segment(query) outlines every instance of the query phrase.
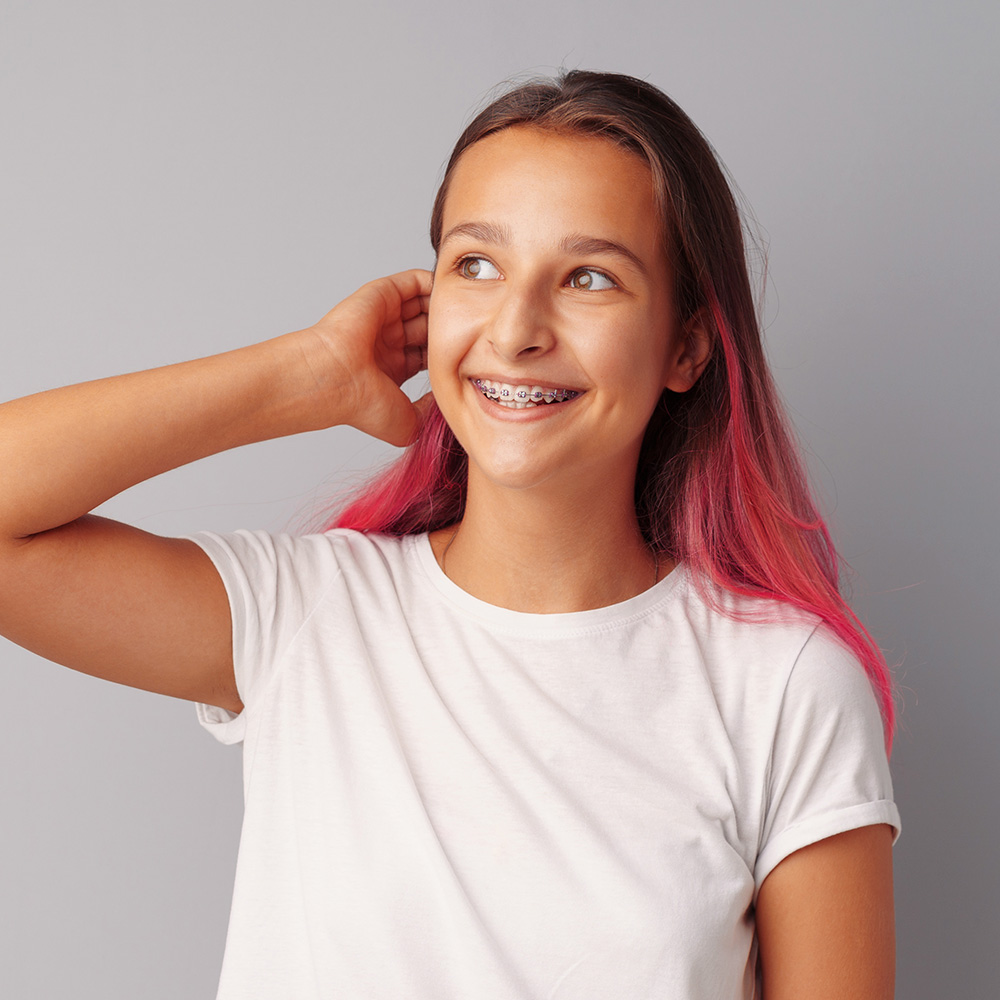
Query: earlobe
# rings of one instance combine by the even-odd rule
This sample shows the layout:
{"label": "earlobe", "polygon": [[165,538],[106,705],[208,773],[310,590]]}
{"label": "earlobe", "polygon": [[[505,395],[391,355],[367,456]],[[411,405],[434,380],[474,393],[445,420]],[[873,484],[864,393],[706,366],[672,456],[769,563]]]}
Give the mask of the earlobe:
{"label": "earlobe", "polygon": [[701,308],[686,320],[681,330],[677,352],[665,383],[665,388],[681,393],[689,391],[695,384],[707,365],[712,355],[714,337],[709,323],[707,310]]}

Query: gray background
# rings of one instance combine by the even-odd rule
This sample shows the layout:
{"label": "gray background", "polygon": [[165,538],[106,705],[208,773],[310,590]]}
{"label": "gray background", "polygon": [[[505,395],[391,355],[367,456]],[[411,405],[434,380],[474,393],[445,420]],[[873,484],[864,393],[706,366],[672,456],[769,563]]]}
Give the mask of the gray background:
{"label": "gray background", "polygon": [[[896,664],[904,704],[893,768],[905,831],[896,851],[900,998],[995,997],[1000,879],[995,719],[1000,703],[995,634],[998,549],[997,398],[998,135],[996,130],[998,6],[991,2],[636,2],[396,4],[181,2],[5,2],[0,19],[0,251],[2,258],[0,397],[220,351],[309,324],[369,277],[431,262],[425,227],[441,165],[470,111],[504,77],[566,66],[630,71],[668,90],[705,130],[738,180],[771,248],[766,311],[769,350],[845,555],[855,570],[854,604]],[[5,998],[211,998],[223,947],[241,811],[239,754],[198,730],[191,706],[79,676],[0,641],[0,990]],[[158,532],[288,526],[323,503],[352,473],[386,457],[389,449],[340,429],[230,452],[143,485],[106,505],[105,512]]]}

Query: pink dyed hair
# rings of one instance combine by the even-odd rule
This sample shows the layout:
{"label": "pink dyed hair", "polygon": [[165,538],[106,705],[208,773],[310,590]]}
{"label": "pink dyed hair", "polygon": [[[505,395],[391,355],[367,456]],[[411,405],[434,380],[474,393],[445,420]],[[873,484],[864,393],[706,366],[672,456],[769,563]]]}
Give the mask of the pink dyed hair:
{"label": "pink dyed hair", "polygon": [[[642,157],[651,169],[667,254],[676,277],[675,298],[684,317],[703,311],[715,338],[711,360],[696,385],[683,395],[665,391],[646,430],[637,471],[635,503],[641,529],[650,547],[688,565],[710,598],[713,589],[773,599],[818,616],[864,666],[881,704],[888,749],[895,725],[892,685],[883,654],[839,593],[840,560],[817,508],[766,362],[747,265],[740,211],[714,150],[692,121],[671,99],[646,82],[625,75],[571,71],[556,79],[532,82],[505,93],[476,116],[457,141],[434,204],[430,235],[436,253],[441,239],[443,207],[454,168],[463,151],[487,135],[516,126],[603,137]],[[467,457],[436,407],[432,407],[417,440],[398,461],[358,491],[329,526],[399,535],[435,530],[460,521],[465,505]]]}

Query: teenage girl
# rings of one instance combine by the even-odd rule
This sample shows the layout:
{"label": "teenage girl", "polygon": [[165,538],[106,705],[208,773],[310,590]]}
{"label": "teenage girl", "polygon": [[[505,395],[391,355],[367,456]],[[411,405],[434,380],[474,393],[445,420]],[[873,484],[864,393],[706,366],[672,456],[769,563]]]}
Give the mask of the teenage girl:
{"label": "teenage girl", "polygon": [[[681,109],[652,86],[627,76],[576,72],[509,91],[474,119],[453,152],[431,218],[435,271],[412,270],[366,284],[312,327],[218,356],[42,393],[0,407],[0,626],[14,642],[81,671],[199,703],[200,720],[223,741],[244,744],[245,817],[219,998],[631,998],[801,1000],[891,998],[894,980],[891,845],[899,826],[885,757],[893,723],[890,684],[881,654],[837,593],[837,556],[811,498],[763,357],[736,204],[710,146]],[[344,423],[408,450],[356,496],[326,533],[296,537],[250,532],[167,539],[87,513],[132,484],[231,447]],[[398,386],[426,367],[433,392],[414,405]]]}

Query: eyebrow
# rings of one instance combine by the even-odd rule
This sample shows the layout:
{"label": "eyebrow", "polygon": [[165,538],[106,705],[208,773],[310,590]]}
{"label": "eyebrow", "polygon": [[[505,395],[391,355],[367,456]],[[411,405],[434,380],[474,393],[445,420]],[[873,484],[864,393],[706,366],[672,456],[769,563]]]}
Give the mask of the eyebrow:
{"label": "eyebrow", "polygon": [[[624,245],[608,239],[587,236],[583,234],[572,234],[560,241],[559,248],[563,253],[582,256],[601,255],[617,257],[627,262],[637,269],[643,276],[648,277],[648,270],[645,264],[634,252]],[[456,225],[445,234],[440,243],[441,248],[452,239],[462,236],[486,243],[504,247],[510,245],[512,241],[509,227],[487,222],[467,222]]]}

